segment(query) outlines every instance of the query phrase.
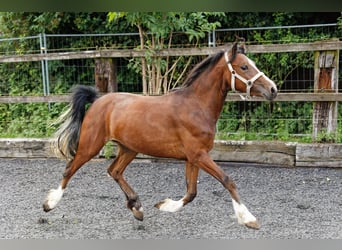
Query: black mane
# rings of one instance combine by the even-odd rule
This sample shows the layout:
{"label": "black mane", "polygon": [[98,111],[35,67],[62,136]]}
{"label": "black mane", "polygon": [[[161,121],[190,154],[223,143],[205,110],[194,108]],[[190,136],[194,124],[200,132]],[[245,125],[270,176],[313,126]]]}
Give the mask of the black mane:
{"label": "black mane", "polygon": [[191,86],[194,81],[207,69],[211,67],[217,63],[223,55],[225,51],[221,51],[216,54],[208,57],[204,60],[195,66],[189,74],[183,84],[182,87],[186,87]]}

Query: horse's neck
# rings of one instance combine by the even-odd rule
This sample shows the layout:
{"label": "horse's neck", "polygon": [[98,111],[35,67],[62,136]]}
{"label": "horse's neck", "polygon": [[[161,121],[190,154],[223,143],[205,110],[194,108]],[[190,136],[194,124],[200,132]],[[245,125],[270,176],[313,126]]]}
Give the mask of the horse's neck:
{"label": "horse's neck", "polygon": [[221,112],[222,108],[224,104],[227,93],[227,85],[223,79],[223,72],[213,71],[207,72],[209,73],[204,72],[202,77],[200,77],[192,84],[191,89],[191,94],[193,98],[197,98],[199,103],[201,104],[201,108],[210,115],[211,115],[216,122]]}

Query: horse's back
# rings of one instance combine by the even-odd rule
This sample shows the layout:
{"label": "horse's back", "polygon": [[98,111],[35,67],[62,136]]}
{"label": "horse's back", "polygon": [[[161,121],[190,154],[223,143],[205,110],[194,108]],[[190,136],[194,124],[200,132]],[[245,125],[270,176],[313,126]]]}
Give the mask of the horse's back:
{"label": "horse's back", "polygon": [[139,114],[147,115],[145,113],[166,113],[170,116],[174,110],[179,108],[179,104],[176,99],[173,95],[151,96],[145,96],[136,94],[126,93],[110,93],[103,96],[96,101],[93,106],[101,107],[102,110],[107,110],[111,112],[120,113],[124,113],[128,115],[132,113],[139,116]]}
{"label": "horse's back", "polygon": [[184,158],[182,151],[182,144],[179,132],[180,123],[177,114],[177,104],[175,107],[173,97],[168,95],[160,96],[145,96],[127,93],[111,93],[103,96],[97,100],[89,110],[88,117],[104,124],[100,127],[104,127],[107,135],[107,139],[115,141],[135,151],[150,155],[163,157]]}

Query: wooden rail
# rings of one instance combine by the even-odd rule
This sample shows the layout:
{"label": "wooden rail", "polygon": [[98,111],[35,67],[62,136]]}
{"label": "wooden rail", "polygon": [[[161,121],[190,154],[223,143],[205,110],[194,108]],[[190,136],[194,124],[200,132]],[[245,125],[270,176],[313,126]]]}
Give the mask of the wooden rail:
{"label": "wooden rail", "polygon": [[[342,144],[336,144],[328,143],[322,144],[298,143],[274,141],[230,141],[215,140],[214,147],[210,152],[211,157],[216,161],[267,164],[272,166],[293,167],[325,167],[342,168]],[[51,144],[53,139],[23,138],[0,138],[0,158],[52,158],[56,157],[51,150]],[[138,153],[137,159],[151,160],[156,161],[159,159]],[[110,157],[114,157],[117,150],[117,146],[115,143]],[[97,157],[105,157],[102,150]]]}
{"label": "wooden rail", "polygon": [[[98,58],[120,58],[143,57],[146,55],[146,50],[118,49],[101,49],[97,50],[66,52],[57,52],[42,54],[29,54],[5,56],[5,55],[0,56],[0,63],[26,62],[30,61],[53,60],[68,60],[75,59]],[[342,50],[342,41],[319,41],[321,42],[282,44],[251,45],[246,46],[249,53],[269,53],[292,52],[311,51],[334,50]],[[185,56],[208,55],[213,54],[221,50],[229,48],[232,44],[230,43],[224,46],[214,47],[190,48],[180,48],[162,49],[154,52],[156,56]]]}
{"label": "wooden rail", "polygon": [[[316,102],[325,101],[342,102],[342,93],[279,93],[277,97],[274,101],[277,102],[303,101],[304,102]],[[70,102],[70,95],[51,95],[47,96],[0,96],[0,103],[47,103],[66,102]],[[226,102],[240,101],[244,101],[239,94],[235,93],[231,93],[227,95]],[[255,97],[250,100],[246,101],[258,101],[256,102],[267,101],[263,98],[259,97]]]}

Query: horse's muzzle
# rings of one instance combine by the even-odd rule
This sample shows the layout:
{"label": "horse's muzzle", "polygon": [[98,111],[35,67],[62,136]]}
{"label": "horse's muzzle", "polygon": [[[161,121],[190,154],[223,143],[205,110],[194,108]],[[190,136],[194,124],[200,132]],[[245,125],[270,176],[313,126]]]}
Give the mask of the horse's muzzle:
{"label": "horse's muzzle", "polygon": [[271,87],[270,92],[271,93],[267,96],[269,97],[265,96],[266,98],[267,99],[271,101],[275,99],[278,93],[278,91],[276,87]]}
{"label": "horse's muzzle", "polygon": [[278,91],[276,86],[274,83],[274,86],[269,86],[266,88],[263,86],[258,85],[254,85],[252,89],[252,94],[263,97],[267,100],[269,101],[273,101],[276,97],[278,93]]}

